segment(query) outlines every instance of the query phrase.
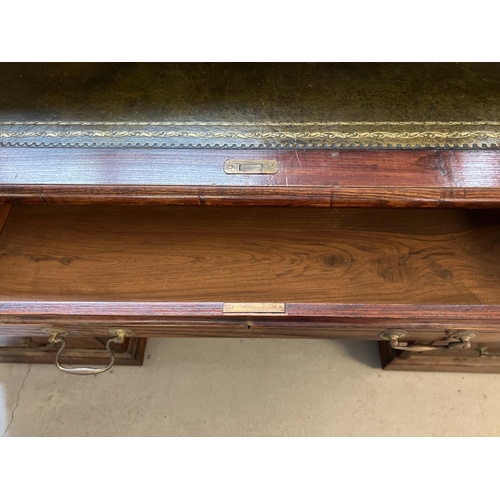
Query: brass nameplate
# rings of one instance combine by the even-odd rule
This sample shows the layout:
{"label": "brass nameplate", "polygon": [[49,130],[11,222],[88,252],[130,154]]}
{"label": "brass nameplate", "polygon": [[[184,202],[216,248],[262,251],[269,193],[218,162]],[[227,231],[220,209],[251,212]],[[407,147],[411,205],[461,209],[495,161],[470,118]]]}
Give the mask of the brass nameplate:
{"label": "brass nameplate", "polygon": [[278,161],[274,160],[227,160],[224,164],[224,172],[227,174],[274,174],[278,172],[279,168]]}
{"label": "brass nameplate", "polygon": [[242,313],[265,314],[285,314],[286,310],[285,303],[224,303],[223,308],[223,313]]}

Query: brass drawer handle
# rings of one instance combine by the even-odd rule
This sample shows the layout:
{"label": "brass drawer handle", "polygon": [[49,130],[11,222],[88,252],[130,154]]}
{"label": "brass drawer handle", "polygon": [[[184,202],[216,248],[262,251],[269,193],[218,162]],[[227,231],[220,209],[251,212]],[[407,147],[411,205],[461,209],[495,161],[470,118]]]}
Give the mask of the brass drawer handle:
{"label": "brass drawer handle", "polygon": [[111,343],[122,344],[127,336],[131,336],[133,333],[132,331],[124,328],[112,328],[108,331],[116,336],[109,339],[106,344],[105,347],[110,356],[110,362],[106,366],[97,368],[93,367],[68,367],[60,364],[60,357],[66,346],[64,338],[68,333],[66,330],[55,328],[48,328],[44,330],[50,335],[49,342],[53,344],[62,343],[57,353],[55,362],[58,369],[66,373],[76,375],[95,375],[106,372],[114,366],[115,360],[115,356],[111,347]]}
{"label": "brass drawer handle", "polygon": [[496,358],[500,357],[500,355],[496,354],[490,353],[487,351],[487,347],[478,347],[479,357],[489,357]]}
{"label": "brass drawer handle", "polygon": [[472,346],[470,340],[478,334],[476,332],[468,330],[463,330],[456,332],[449,336],[450,342],[446,345],[442,346],[422,344],[415,343],[410,345],[406,342],[401,342],[399,339],[407,334],[406,330],[394,329],[390,329],[380,333],[379,337],[385,340],[389,340],[390,345],[393,349],[407,351],[420,352],[455,349],[468,349]]}

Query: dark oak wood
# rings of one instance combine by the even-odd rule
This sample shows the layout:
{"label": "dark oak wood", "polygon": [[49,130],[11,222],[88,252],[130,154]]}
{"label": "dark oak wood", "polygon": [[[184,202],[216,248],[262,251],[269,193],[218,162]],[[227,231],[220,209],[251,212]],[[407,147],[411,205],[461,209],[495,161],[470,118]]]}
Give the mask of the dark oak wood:
{"label": "dark oak wood", "polygon": [[[500,206],[500,151],[448,150],[218,150],[76,149],[1,148],[0,153],[0,203],[114,204],[241,205],[274,205],[340,207],[344,206],[361,207],[375,206],[404,207],[412,206],[431,207],[442,206],[475,208]],[[280,164],[279,173],[272,175],[238,174],[224,174],[223,163],[230,158],[243,159],[277,159]]]}
{"label": "dark oak wood", "polygon": [[457,351],[433,351],[418,353],[413,353],[393,350],[387,342],[379,342],[379,348],[382,366],[385,370],[398,371],[422,371],[445,372],[478,373],[500,373],[500,343],[493,342],[487,343],[473,343],[470,349]]}
{"label": "dark oak wood", "polygon": [[[13,336],[0,336],[0,363],[19,363],[54,364],[55,356],[59,346],[48,344],[46,338]],[[60,358],[62,363],[66,365],[98,365],[107,364],[109,356],[105,348],[106,338],[98,338],[89,336],[83,337],[69,336],[66,341],[67,345]],[[147,338],[126,338],[124,344],[114,344],[113,349],[115,356],[115,365],[142,366],[147,342]]]}

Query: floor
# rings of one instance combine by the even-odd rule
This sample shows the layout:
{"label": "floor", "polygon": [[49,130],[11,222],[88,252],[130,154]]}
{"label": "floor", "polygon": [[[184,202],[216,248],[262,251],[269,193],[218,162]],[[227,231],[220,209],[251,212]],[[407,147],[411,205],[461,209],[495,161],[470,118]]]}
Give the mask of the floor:
{"label": "floor", "polygon": [[144,367],[117,367],[99,376],[81,377],[66,375],[50,365],[0,364],[0,433],[7,436],[485,436],[500,436],[500,375],[436,373],[387,372],[381,371],[376,343],[355,341],[311,340],[211,339],[150,339]]}

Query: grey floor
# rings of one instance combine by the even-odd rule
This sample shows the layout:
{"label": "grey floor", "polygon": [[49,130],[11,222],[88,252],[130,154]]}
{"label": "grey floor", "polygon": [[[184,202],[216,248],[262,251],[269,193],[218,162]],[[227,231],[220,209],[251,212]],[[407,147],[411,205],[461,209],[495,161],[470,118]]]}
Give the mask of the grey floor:
{"label": "grey floor", "polygon": [[223,339],[150,339],[144,367],[117,367],[101,376],[79,377],[61,373],[52,365],[0,364],[0,433],[9,436],[448,436],[500,436],[500,375],[436,373],[386,372],[380,370],[376,343],[358,341]]}

